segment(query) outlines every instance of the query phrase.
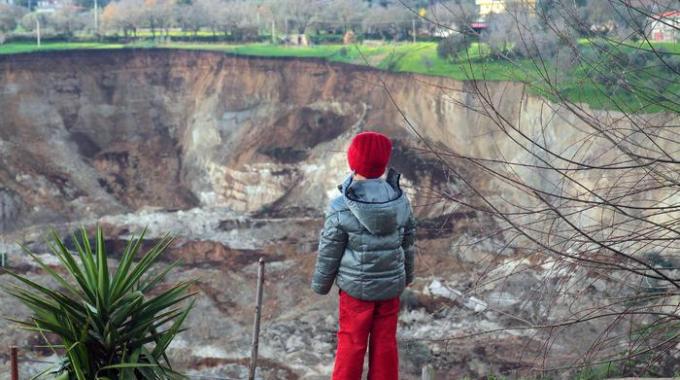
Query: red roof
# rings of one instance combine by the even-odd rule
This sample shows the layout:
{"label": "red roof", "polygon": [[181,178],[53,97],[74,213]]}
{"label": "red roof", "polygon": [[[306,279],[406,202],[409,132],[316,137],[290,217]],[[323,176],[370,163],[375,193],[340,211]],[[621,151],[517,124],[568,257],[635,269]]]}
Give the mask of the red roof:
{"label": "red roof", "polygon": [[661,13],[654,15],[654,18],[665,18],[680,17],[680,10],[672,10],[674,11],[669,11]]}

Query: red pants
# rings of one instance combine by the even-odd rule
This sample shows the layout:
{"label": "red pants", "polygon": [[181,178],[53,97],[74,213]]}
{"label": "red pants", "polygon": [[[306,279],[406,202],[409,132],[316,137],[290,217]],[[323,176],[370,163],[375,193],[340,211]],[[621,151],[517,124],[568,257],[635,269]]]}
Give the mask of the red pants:
{"label": "red pants", "polygon": [[398,352],[396,334],[399,309],[399,297],[382,301],[365,301],[357,299],[341,290],[339,301],[339,319],[338,346],[332,380],[361,380],[365,353],[368,345],[369,349],[369,365],[368,380],[398,380]]}

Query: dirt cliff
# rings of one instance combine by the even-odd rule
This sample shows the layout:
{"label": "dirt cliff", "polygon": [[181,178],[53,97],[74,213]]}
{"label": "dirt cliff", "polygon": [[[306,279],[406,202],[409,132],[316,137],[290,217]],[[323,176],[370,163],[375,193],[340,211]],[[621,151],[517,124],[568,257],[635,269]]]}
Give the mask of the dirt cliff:
{"label": "dirt cliff", "polygon": [[[200,277],[200,296],[188,330],[173,347],[175,359],[197,373],[239,377],[247,356],[252,296],[256,259],[264,256],[269,262],[262,346],[265,378],[327,378],[331,367],[336,324],[336,297],[317,297],[307,290],[323,208],[347,172],[345,152],[351,136],[367,128],[387,133],[395,139],[394,166],[404,174],[404,184],[413,200],[419,221],[417,284],[405,294],[400,330],[404,379],[417,378],[423,364],[433,363],[443,378],[525,373],[542,360],[543,340],[517,329],[480,337],[474,334],[518,325],[506,311],[539,321],[548,314],[538,299],[527,303],[526,298],[548,276],[571,282],[573,273],[554,274],[534,253],[506,262],[506,257],[519,253],[503,233],[488,235],[499,228],[495,219],[461,204],[475,205],[478,201],[451,171],[463,174],[490,198],[521,199],[523,194],[475,171],[466,160],[447,160],[447,168],[425,148],[462,155],[520,161],[528,155],[498,125],[497,116],[480,113],[479,84],[413,75],[398,75],[367,68],[308,60],[235,57],[218,53],[163,50],[103,50],[0,56],[0,250],[10,251],[10,265],[29,274],[35,271],[12,243],[17,239],[44,251],[40,238],[48,224],[65,233],[80,225],[105,224],[113,251],[132,233],[150,225],[150,242],[167,230],[180,237],[168,258],[184,257],[185,264],[173,278]],[[581,121],[531,95],[519,83],[485,83],[483,91],[506,117],[553,144],[567,147],[582,138]],[[584,350],[588,330],[577,330],[554,346],[559,355]],[[11,331],[0,331],[0,342],[29,344],[37,338]],[[492,269],[502,283],[477,284],[480,275]],[[15,306],[1,294],[0,313],[14,312]],[[461,336],[455,341],[441,340],[452,335]],[[594,147],[588,154],[602,153]],[[465,291],[475,288],[475,297]]]}
{"label": "dirt cliff", "polygon": [[389,133],[398,141],[394,165],[405,173],[407,181],[441,183],[444,173],[411,150],[416,140],[405,126],[402,110],[425,136],[451,146],[465,146],[479,116],[450,111],[448,89],[461,83],[431,78],[391,75],[379,71],[312,60],[269,59],[234,57],[216,53],[177,51],[124,51],[97,51],[20,55],[0,58],[2,129],[2,196],[5,230],[47,221],[68,220],[151,207],[179,209],[220,206],[242,211],[313,213],[322,208],[335,184],[347,173],[344,152],[350,136],[363,129],[377,129]]}

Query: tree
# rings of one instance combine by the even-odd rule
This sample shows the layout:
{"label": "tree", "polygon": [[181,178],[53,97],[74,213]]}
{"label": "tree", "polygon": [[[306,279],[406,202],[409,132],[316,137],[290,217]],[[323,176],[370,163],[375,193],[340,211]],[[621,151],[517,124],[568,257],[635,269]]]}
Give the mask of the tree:
{"label": "tree", "polygon": [[270,8],[273,15],[276,19],[276,23],[282,31],[291,32],[290,28],[300,34],[305,33],[310,26],[318,19],[323,8],[327,6],[326,2],[319,0],[272,0],[267,3]]}
{"label": "tree", "polygon": [[[473,34],[472,24],[479,20],[479,10],[474,0],[449,0],[436,3],[430,6],[426,14],[425,19],[441,27],[451,28],[460,33]],[[418,14],[418,8],[416,6],[408,8],[414,15]]]}
{"label": "tree", "polygon": [[26,30],[32,32],[36,30],[36,28],[38,19],[42,28],[49,27],[49,19],[45,13],[40,13],[34,12],[32,13],[28,13],[23,16],[20,21],[21,27]]}
{"label": "tree", "polygon": [[457,29],[458,31],[462,31],[465,26],[477,21],[478,17],[478,11],[475,3],[471,1],[466,1],[446,0],[448,1],[437,2],[431,5],[427,10],[426,17],[430,19],[435,23],[443,26]]}
{"label": "tree", "polygon": [[20,20],[27,11],[23,8],[6,4],[0,4],[0,35],[14,31],[17,27]]}
{"label": "tree", "polygon": [[327,5],[322,8],[322,16],[324,24],[325,24],[336,30],[342,31],[343,33],[353,29],[361,25],[363,16],[367,9],[367,4],[360,0],[336,0]]}
{"label": "tree", "polygon": [[70,6],[65,6],[59,9],[54,13],[49,15],[47,18],[49,26],[57,33],[72,36],[77,31],[83,30],[86,25],[85,21],[81,15],[80,8],[68,5]]}
{"label": "tree", "polygon": [[178,4],[175,8],[175,17],[178,23],[182,28],[184,30],[192,31],[196,35],[201,28],[211,26],[211,14],[214,9],[218,9],[219,5],[214,2],[203,0],[197,0],[190,4]]}
{"label": "tree", "polygon": [[[90,9],[94,9],[95,0],[73,0],[72,4],[81,8],[89,10]],[[100,9],[102,9],[106,7],[111,1],[112,0],[97,0],[97,4]]]}
{"label": "tree", "polygon": [[451,60],[456,60],[459,55],[464,52],[469,48],[470,42],[464,34],[460,33],[455,33],[440,41],[437,46],[437,53],[440,58]]}
{"label": "tree", "polygon": [[428,20],[439,20],[437,21],[431,21],[439,28],[443,28],[451,32],[451,35],[439,42],[438,47],[438,53],[440,57],[447,58],[455,58],[459,53],[467,51],[474,40],[478,38],[477,32],[473,28],[473,23],[477,21],[479,17],[477,6],[473,2],[464,0],[452,0],[454,1],[443,2],[432,8],[432,14]]}
{"label": "tree", "polygon": [[157,30],[163,33],[164,30],[168,35],[168,30],[174,23],[174,8],[176,4],[174,0],[144,0],[141,12],[141,16],[144,26],[150,29],[152,35],[155,39]]}
{"label": "tree", "polygon": [[[98,34],[102,30],[96,30],[94,20],[95,20],[94,9],[90,9],[88,10],[79,12],[76,16],[76,23],[80,25],[80,31],[84,32],[90,35]],[[101,20],[101,16],[102,14],[101,9],[98,9],[99,15],[99,20]],[[98,23],[101,24],[101,22]]]}
{"label": "tree", "polygon": [[259,16],[259,11],[257,6],[255,3],[248,1],[242,1],[244,2],[239,2],[237,6],[232,8],[234,11],[236,17],[235,24],[236,28],[233,33],[236,40],[247,42],[255,41],[259,36],[259,30],[260,26],[257,21]]}
{"label": "tree", "polygon": [[412,14],[406,8],[398,6],[390,6],[386,7],[380,6],[374,6],[366,11],[362,21],[362,27],[365,34],[372,35],[378,34],[383,39],[389,39],[396,40],[405,38],[408,34],[411,27]]}
{"label": "tree", "polygon": [[505,13],[501,14],[491,14],[487,20],[487,28],[481,33],[480,40],[487,45],[490,50],[492,57],[501,58],[510,51],[514,45],[515,40],[512,35],[516,25],[514,18],[510,14]]}
{"label": "tree", "polygon": [[102,22],[104,30],[111,31],[122,31],[125,37],[136,34],[137,29],[141,27],[143,20],[143,8],[144,4],[143,0],[119,0],[108,4],[105,8],[102,14]]}
{"label": "tree", "polygon": [[[500,58],[509,58],[513,57],[526,58],[541,58],[551,60],[555,58],[562,45],[576,46],[576,37],[567,33],[555,33],[548,31],[539,18],[530,10],[522,6],[517,7],[509,7],[506,12],[499,14],[492,14],[488,17],[486,30],[481,34],[480,38],[489,48],[493,57]],[[559,30],[564,31],[564,25],[559,24]],[[568,51],[563,50],[562,59]],[[553,28],[558,28],[558,24],[553,24]]]}
{"label": "tree", "polygon": [[237,0],[235,1],[230,1],[223,6],[216,10],[214,22],[218,30],[222,31],[225,37],[233,36],[232,38],[238,33],[238,29],[241,28],[251,27],[255,24],[254,20],[256,19],[257,15],[256,9],[252,5],[246,1]]}
{"label": "tree", "polygon": [[196,15],[192,16],[199,19],[203,17],[205,19],[204,23],[204,27],[209,28],[214,37],[220,28],[221,23],[226,6],[225,2],[222,0],[197,0],[192,3],[200,9]]}
{"label": "tree", "polygon": [[[514,12],[489,18],[489,30],[481,38],[491,45],[496,58],[490,66],[482,65],[468,71],[462,95],[450,94],[464,112],[471,112],[489,124],[488,130],[474,132],[493,136],[495,148],[485,152],[447,149],[423,137],[421,142],[463,189],[452,195],[442,194],[443,198],[461,205],[458,193],[472,193],[476,203],[464,207],[494,218],[498,225],[479,239],[499,239],[501,249],[519,253],[516,259],[500,260],[503,268],[530,268],[536,264],[539,280],[524,285],[540,291],[530,292],[516,309],[499,308],[499,313],[513,321],[510,325],[535,332],[535,337],[543,337],[543,347],[537,358],[540,375],[558,374],[569,378],[591,365],[602,364],[620,377],[673,376],[678,372],[678,299],[680,279],[678,256],[680,233],[678,227],[680,184],[677,174],[680,146],[676,133],[680,112],[680,73],[676,54],[649,40],[646,28],[661,8],[677,6],[677,1],[602,0],[600,15],[583,13],[586,2],[555,0],[545,9],[542,1],[535,16]],[[590,332],[582,347],[569,354],[556,348],[578,325]],[[611,19],[632,34],[591,33],[590,22]],[[517,83],[486,82],[489,67],[500,67]],[[491,276],[491,272],[479,274],[481,284],[508,280],[505,275]],[[569,67],[560,67],[563,55],[569,58]],[[416,125],[409,125],[412,133],[423,136]],[[491,191],[485,191],[479,184],[493,183]],[[535,94],[530,100],[525,98],[526,92]]]}

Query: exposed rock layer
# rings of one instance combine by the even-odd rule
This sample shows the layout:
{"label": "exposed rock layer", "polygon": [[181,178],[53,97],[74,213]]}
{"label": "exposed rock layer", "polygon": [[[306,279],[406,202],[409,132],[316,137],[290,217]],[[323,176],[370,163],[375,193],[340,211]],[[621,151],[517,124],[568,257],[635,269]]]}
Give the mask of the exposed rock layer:
{"label": "exposed rock layer", "polygon": [[[412,123],[423,128],[424,136],[457,148],[474,127],[473,116],[450,111],[445,92],[437,85],[461,85],[440,79],[392,75],[365,68],[311,61],[233,57],[215,53],[176,51],[126,51],[96,51],[24,55],[0,58],[0,79],[3,84],[0,96],[2,159],[0,178],[5,189],[19,195],[27,207],[8,229],[48,220],[76,220],[84,215],[95,216],[138,209],[144,206],[177,209],[224,206],[241,211],[281,211],[293,207],[296,214],[322,209],[329,193],[347,172],[344,151],[351,135],[363,129],[380,129],[398,140],[394,165],[405,172],[407,182],[442,182],[444,173],[412,153],[413,139],[393,101],[407,112]],[[389,94],[382,86],[387,79]]]}

